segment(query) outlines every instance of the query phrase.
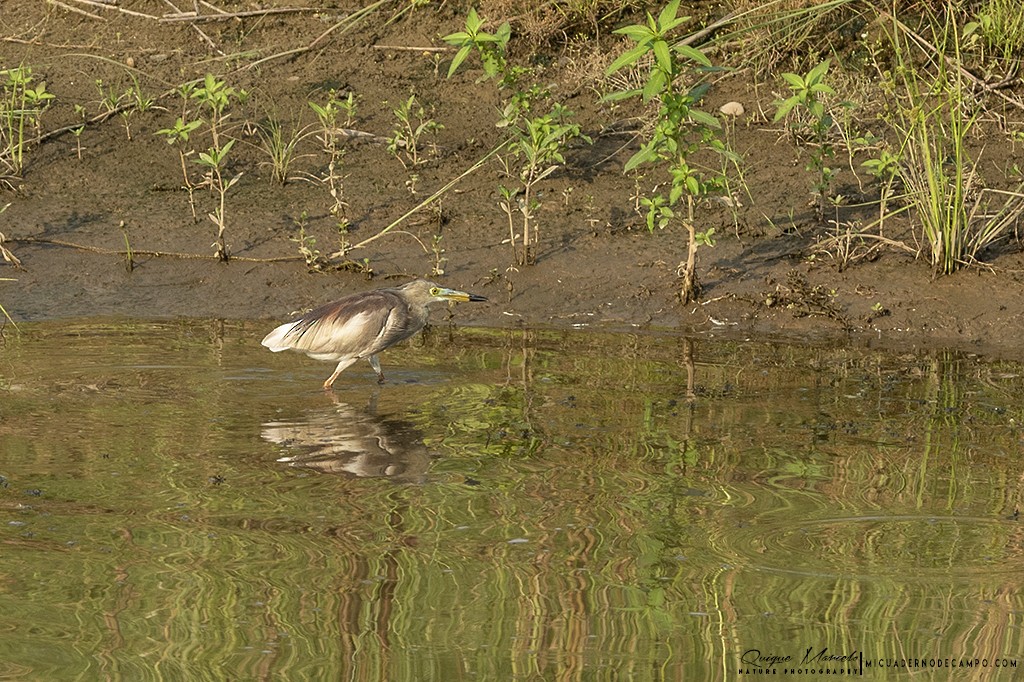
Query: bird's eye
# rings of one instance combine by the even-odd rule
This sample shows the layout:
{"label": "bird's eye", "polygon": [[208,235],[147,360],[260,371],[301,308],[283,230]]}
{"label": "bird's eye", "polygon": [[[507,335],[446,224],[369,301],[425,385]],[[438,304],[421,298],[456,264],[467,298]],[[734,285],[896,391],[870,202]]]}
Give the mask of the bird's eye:
{"label": "bird's eye", "polygon": [[429,291],[430,295],[433,296],[437,296],[439,295],[441,290],[437,287],[432,287]]}

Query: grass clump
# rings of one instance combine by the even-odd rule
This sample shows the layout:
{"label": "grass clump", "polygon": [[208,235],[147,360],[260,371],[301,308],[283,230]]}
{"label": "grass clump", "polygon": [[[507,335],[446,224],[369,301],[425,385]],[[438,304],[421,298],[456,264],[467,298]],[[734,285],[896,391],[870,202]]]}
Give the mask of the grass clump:
{"label": "grass clump", "polygon": [[979,176],[977,159],[973,159],[968,149],[969,136],[979,117],[959,66],[961,36],[953,16],[947,15],[944,25],[934,27],[934,43],[941,53],[953,55],[952,64],[944,59],[935,60],[935,72],[932,76],[913,63],[904,27],[894,18],[892,32],[896,68],[887,84],[894,94],[896,112],[891,122],[901,141],[896,168],[906,192],[906,201],[920,226],[931,264],[937,274],[948,274],[977,261],[981,253],[1008,235],[1024,210],[1024,187],[1019,186],[1012,190],[998,190],[984,187]]}

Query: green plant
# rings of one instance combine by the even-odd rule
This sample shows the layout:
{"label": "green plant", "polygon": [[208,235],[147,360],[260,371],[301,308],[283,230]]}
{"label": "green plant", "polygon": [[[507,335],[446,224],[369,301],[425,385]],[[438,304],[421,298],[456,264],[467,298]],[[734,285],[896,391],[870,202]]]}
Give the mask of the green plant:
{"label": "green plant", "polygon": [[[536,263],[536,244],[539,239],[539,227],[535,218],[535,212],[540,206],[536,190],[537,184],[565,165],[564,153],[570,141],[577,138],[590,142],[590,138],[581,134],[579,125],[567,122],[573,114],[557,102],[548,114],[531,118],[524,118],[513,130],[508,154],[503,159],[508,175],[517,178],[521,186],[515,191],[502,186],[498,188],[505,200],[503,208],[509,217],[512,249],[515,262],[522,266]],[[512,212],[513,202],[522,218],[521,238],[523,246],[521,254],[516,251]],[[510,171],[514,163],[518,165],[515,172]]]}
{"label": "green plant", "polygon": [[812,139],[809,152],[810,158],[806,169],[815,175],[814,191],[817,198],[816,209],[818,220],[823,220],[835,172],[826,162],[835,155],[835,149],[830,141],[829,134],[833,121],[822,100],[823,96],[836,94],[833,88],[825,83],[824,79],[830,65],[830,60],[826,59],[814,67],[805,75],[786,73],[781,74],[793,94],[786,99],[776,101],[777,110],[774,118],[775,122],[788,117],[795,111],[800,110],[805,111],[811,120],[792,125],[793,129],[807,128]]}
{"label": "green plant", "polygon": [[[309,101],[309,105],[316,115],[320,127],[317,137],[321,144],[321,148],[328,157],[327,173],[320,178],[321,183],[327,184],[332,201],[330,212],[339,222],[339,229],[347,228],[348,220],[346,214],[348,205],[344,197],[344,186],[343,161],[345,150],[342,144],[345,136],[345,129],[353,124],[357,107],[356,98],[353,92],[349,92],[344,99],[339,98],[335,90],[330,90],[324,103]],[[344,122],[340,119],[344,113]]]}
{"label": "green plant", "polygon": [[[977,161],[970,158],[967,148],[968,135],[977,121],[978,113],[970,109],[963,71],[941,59],[936,61],[936,74],[929,79],[908,59],[909,46],[904,35],[905,27],[894,19],[892,38],[897,65],[888,85],[896,98],[896,116],[890,121],[902,140],[898,174],[906,190],[908,203],[921,228],[935,272],[948,274],[976,260],[980,252],[1002,238],[1016,224],[1024,211],[1024,186],[1018,185],[1014,190],[998,190],[980,186]],[[948,15],[943,26],[934,28],[934,41],[941,51],[950,50],[956,65],[960,63],[958,26]]]}
{"label": "green plant", "polygon": [[1013,73],[1020,64],[1020,60],[1024,55],[1024,15],[1018,0],[985,0],[976,10],[976,20],[964,26],[962,38],[966,39],[976,32],[980,35],[983,46],[994,58],[1003,62],[1002,68],[1004,72]]}
{"label": "green plant", "polygon": [[485,76],[488,80],[506,72],[506,49],[511,36],[511,28],[509,22],[504,22],[494,34],[481,30],[484,22],[473,7],[468,12],[464,30],[444,36],[442,40],[450,45],[459,48],[449,67],[447,77],[451,77],[474,49],[479,53]]}
{"label": "green plant", "polygon": [[294,237],[288,239],[297,244],[299,253],[303,258],[308,268],[312,271],[318,271],[322,269],[323,263],[320,251],[315,248],[316,240],[315,238],[307,234],[306,229],[308,222],[308,213],[304,210],[295,222],[295,224],[298,229],[298,234]]}
{"label": "green plant", "polygon": [[414,94],[392,110],[397,122],[388,139],[387,149],[398,159],[407,170],[416,169],[424,163],[422,155],[423,149],[424,135],[431,135],[445,127],[441,124],[428,117],[424,108],[417,100]]}
{"label": "green plant", "polygon": [[128,141],[132,140],[131,119],[136,112],[141,113],[153,108],[155,101],[151,96],[146,95],[135,77],[131,75],[132,84],[120,93],[114,86],[107,87],[102,79],[97,79],[95,83],[100,95],[99,105],[110,115],[117,113],[121,117]]}
{"label": "green plant", "polygon": [[125,252],[126,270],[130,273],[134,270],[135,264],[133,251],[130,243],[126,221],[121,220],[118,227],[121,229],[125,248]]}
{"label": "green plant", "polygon": [[11,175],[19,176],[23,173],[25,162],[25,153],[28,143],[26,135],[29,130],[40,131],[42,114],[50,105],[55,96],[47,91],[45,82],[35,83],[31,67],[20,66],[15,68],[0,70],[0,135],[0,163]]}
{"label": "green plant", "polygon": [[143,113],[154,107],[154,99],[150,96],[145,94],[135,76],[130,74],[132,83],[122,94],[121,99],[128,105],[121,108],[119,113],[123,121],[128,139],[132,140],[129,121],[136,112]]}
{"label": "green plant", "polygon": [[444,255],[446,251],[441,244],[443,239],[442,235],[436,234],[432,236],[431,249],[433,256],[433,263],[431,271],[431,276],[440,276],[444,274],[444,266],[448,260]]}
{"label": "green plant", "polygon": [[286,134],[283,126],[278,120],[271,119],[256,126],[256,130],[260,140],[260,149],[269,158],[272,171],[271,179],[281,185],[285,185],[290,177],[291,166],[295,158],[298,146],[307,134],[307,128],[293,128],[290,133]]}
{"label": "green plant", "polygon": [[82,160],[82,153],[81,136],[85,130],[87,110],[82,106],[76,103],[74,106],[74,113],[82,120],[81,124],[71,129],[71,131],[75,139],[77,159]]}
{"label": "green plant", "polygon": [[[722,126],[716,118],[695,108],[707,89],[706,83],[689,86],[684,82],[699,69],[712,67],[710,61],[700,50],[672,39],[671,35],[690,18],[678,16],[679,0],[673,0],[655,17],[648,12],[645,23],[623,27],[614,31],[633,40],[634,46],[623,53],[607,68],[607,76],[624,68],[648,65],[646,79],[641,88],[611,93],[606,99],[617,100],[638,96],[645,102],[659,101],[658,118],[648,138],[626,164],[624,170],[629,172],[644,164],[657,164],[669,175],[667,196],[659,193],[640,201],[646,211],[648,228],[664,227],[679,219],[688,233],[687,258],[678,265],[677,272],[681,278],[680,299],[685,304],[699,298],[700,286],[696,270],[696,257],[699,246],[713,246],[713,229],[697,231],[694,211],[699,200],[709,195],[721,193],[724,184],[717,174],[704,172],[692,163],[692,156],[703,149],[724,155],[732,154],[717,136]],[[685,203],[685,213],[681,214],[676,210],[681,201]]]}
{"label": "green plant", "polygon": [[900,171],[899,163],[900,159],[888,149],[882,148],[878,156],[870,158],[861,164],[876,180],[879,184],[879,215],[878,222],[880,234],[884,234],[884,221],[888,214],[888,203],[891,198],[894,184]]}
{"label": "green plant", "polygon": [[158,130],[155,134],[164,136],[166,142],[170,145],[174,145],[179,153],[180,164],[183,176],[183,187],[187,189],[193,222],[198,221],[194,196],[195,186],[189,176],[186,158],[194,152],[190,150],[186,151],[185,146],[188,142],[191,134],[204,123],[200,120],[195,120],[187,122],[180,116],[171,128]]}
{"label": "green plant", "polygon": [[226,159],[235,141],[231,140],[220,146],[213,146],[204,151],[200,151],[196,162],[205,168],[203,185],[208,186],[218,194],[218,201],[213,211],[206,216],[217,226],[216,240],[211,246],[215,248],[214,255],[221,260],[226,262],[229,258],[229,253],[225,238],[226,226],[225,208],[227,191],[239,180],[241,173],[237,174],[229,179],[225,178]]}
{"label": "green plant", "polygon": [[228,109],[233,103],[237,103],[248,97],[244,90],[237,90],[211,74],[206,74],[202,84],[192,89],[190,97],[198,101],[201,109],[206,111],[209,116],[208,123],[212,144],[206,151],[200,151],[195,162],[204,168],[204,180],[199,186],[208,186],[217,194],[218,200],[214,210],[207,215],[217,228],[216,241],[212,245],[215,249],[215,256],[224,261],[229,260],[229,252],[225,237],[226,229],[226,193],[240,180],[241,172],[229,178],[225,175],[227,158],[235,140],[222,141],[223,129],[229,116]]}

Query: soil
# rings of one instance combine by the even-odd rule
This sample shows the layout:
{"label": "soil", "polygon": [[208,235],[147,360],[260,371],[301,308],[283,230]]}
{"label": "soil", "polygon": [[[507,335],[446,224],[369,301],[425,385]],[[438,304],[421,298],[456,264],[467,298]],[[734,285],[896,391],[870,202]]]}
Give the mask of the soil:
{"label": "soil", "polygon": [[[569,110],[594,143],[574,142],[565,168],[541,182],[537,264],[515,267],[498,185],[514,183],[493,159],[384,236],[313,272],[298,254],[299,224],[324,257],[338,250],[340,237],[323,177],[328,163],[313,135],[303,138],[287,184],[275,183],[255,130],[258,124],[279,119],[287,133],[316,123],[308,101],[322,101],[330,89],[359,97],[354,129],[370,134],[348,140],[343,161],[350,243],[371,237],[481,159],[508,133],[495,126],[504,96],[471,56],[451,79],[444,78],[453,52],[407,49],[444,47],[440,36],[461,29],[466,10],[451,3],[409,10],[389,23],[402,2],[384,6],[353,29],[333,28],[351,8],[345,3],[313,3],[319,10],[204,21],[159,21],[175,11],[170,2],[127,0],[114,4],[7,2],[0,14],[0,66],[28,65],[56,98],[41,120],[44,139],[28,148],[25,172],[0,193],[0,232],[24,269],[1,263],[0,302],[17,321],[77,317],[199,317],[280,319],[348,292],[432,275],[434,238],[444,250],[442,284],[487,295],[490,303],[458,305],[451,313],[459,325],[672,330],[718,337],[864,343],[897,349],[952,348],[1017,359],[1022,351],[1024,254],[1018,239],[1006,239],[984,255],[986,263],[936,278],[925,256],[888,246],[844,267],[820,245],[836,228],[815,218],[806,150],[771,121],[772,103],[785,89],[777,75],[741,69],[718,76],[701,107],[713,113],[726,101],[740,101],[747,112],[729,126],[731,145],[745,160],[733,205],[710,202],[696,212],[701,229],[715,228],[716,246],[699,250],[700,303],[680,305],[677,266],[686,254],[685,230],[678,226],[650,232],[635,207],[638,187],[646,193],[659,178],[653,169],[640,181],[622,171],[636,145],[637,107],[601,103],[595,83],[623,43],[612,36],[519,49],[517,55]],[[212,259],[214,197],[207,189],[196,192],[199,220],[193,219],[176,149],[154,132],[172,126],[184,106],[175,87],[211,72],[251,94],[231,111],[229,135],[238,140],[229,157],[227,176],[242,175],[225,199],[229,262]],[[413,92],[440,129],[410,192],[410,172],[386,148],[395,121],[392,109]],[[835,191],[849,200],[837,216],[843,225],[867,224],[877,212],[875,185],[842,151]],[[119,94],[134,80],[159,106],[129,116],[130,140],[119,114],[90,122],[78,138],[63,128],[81,121],[77,103],[91,120],[103,113],[97,79]],[[981,169],[996,176],[1012,164],[1013,148],[993,123],[976,141],[986,149]],[[917,249],[909,221],[893,218],[885,235]],[[1010,106],[989,117],[1004,129],[1019,129],[1023,112]],[[259,10],[256,4],[218,0],[216,9],[231,13]],[[132,269],[118,254],[127,241],[135,253]],[[191,146],[202,151],[211,141],[199,130]],[[215,15],[213,4],[198,3],[203,14]],[[152,252],[201,255],[185,259]]]}

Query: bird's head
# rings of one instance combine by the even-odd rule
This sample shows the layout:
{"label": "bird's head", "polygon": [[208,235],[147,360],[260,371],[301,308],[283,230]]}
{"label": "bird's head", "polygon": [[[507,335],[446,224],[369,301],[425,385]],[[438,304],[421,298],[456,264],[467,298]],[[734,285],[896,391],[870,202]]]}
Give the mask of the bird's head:
{"label": "bird's head", "polygon": [[487,297],[441,286],[435,283],[424,280],[416,280],[405,285],[401,289],[408,293],[412,298],[426,302],[444,302],[449,301],[466,302],[470,301],[479,302],[487,301]]}

